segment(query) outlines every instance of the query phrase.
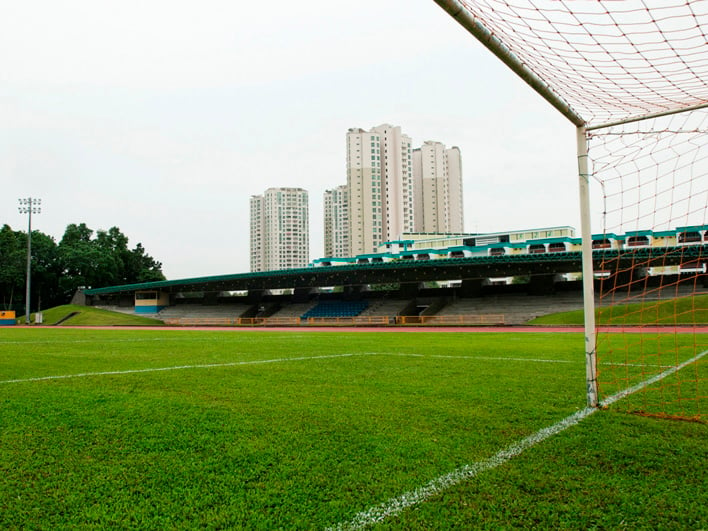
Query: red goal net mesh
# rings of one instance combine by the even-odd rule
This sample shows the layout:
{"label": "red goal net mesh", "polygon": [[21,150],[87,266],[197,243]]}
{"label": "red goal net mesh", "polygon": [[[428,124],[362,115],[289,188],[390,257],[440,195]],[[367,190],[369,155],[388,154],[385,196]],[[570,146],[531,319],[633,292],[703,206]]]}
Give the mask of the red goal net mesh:
{"label": "red goal net mesh", "polygon": [[708,258],[708,109],[704,109],[597,130],[589,134],[592,177],[598,191],[593,203],[602,224],[601,232],[593,237],[597,318],[597,375],[600,398],[612,395],[669,370],[672,374],[631,394],[614,406],[642,414],[700,419],[708,410],[708,319],[708,276],[705,271]]}
{"label": "red goal net mesh", "polygon": [[597,322],[597,374],[600,399],[670,372],[613,405],[644,414],[705,419],[708,390],[708,285],[706,274],[708,255],[708,54],[708,1],[575,0],[435,0],[508,64],[520,65],[525,79],[535,76],[545,91],[564,104],[564,114],[586,124],[589,150]]}

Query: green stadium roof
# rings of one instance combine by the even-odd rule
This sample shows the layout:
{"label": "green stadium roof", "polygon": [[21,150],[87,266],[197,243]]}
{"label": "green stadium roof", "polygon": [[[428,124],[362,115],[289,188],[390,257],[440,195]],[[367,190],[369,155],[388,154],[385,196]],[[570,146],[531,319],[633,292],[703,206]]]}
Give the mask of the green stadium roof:
{"label": "green stadium roof", "polygon": [[[581,252],[575,251],[553,253],[471,257],[422,260],[401,260],[379,263],[328,266],[250,273],[244,273],[150,282],[88,289],[84,292],[89,296],[130,292],[149,289],[158,289],[169,292],[208,292],[300,288],[331,286],[395,283],[411,283],[436,280],[451,280],[526,275],[566,273],[580,271]],[[637,248],[629,250],[595,250],[593,254],[596,263],[614,261],[636,264],[640,263],[642,267],[677,264],[686,260],[704,259],[708,254],[708,244],[665,248]]]}

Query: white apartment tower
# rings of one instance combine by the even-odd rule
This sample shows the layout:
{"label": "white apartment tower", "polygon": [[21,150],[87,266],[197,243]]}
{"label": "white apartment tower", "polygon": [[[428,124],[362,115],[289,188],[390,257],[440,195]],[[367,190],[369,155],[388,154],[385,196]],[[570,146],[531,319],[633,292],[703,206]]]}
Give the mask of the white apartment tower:
{"label": "white apartment tower", "polygon": [[458,147],[447,148],[441,142],[427,141],[422,146],[413,151],[413,167],[415,195],[415,232],[424,233],[460,233],[464,231],[461,161],[460,151]]}
{"label": "white apartment tower", "polygon": [[384,124],[367,131],[359,128],[348,129],[347,138],[347,181],[349,212],[349,248],[346,254],[350,256],[374,252],[377,246],[384,241],[399,238],[404,232],[412,232],[415,226],[414,217],[414,192],[411,139],[401,132],[401,127]]}
{"label": "white apartment tower", "polygon": [[324,198],[324,257],[345,257],[349,256],[349,227],[348,190],[346,185],[342,185],[333,189],[325,191]]}
{"label": "white apartment tower", "polygon": [[309,235],[308,196],[306,191],[300,188],[270,188],[262,195],[252,196],[250,202],[251,226],[251,271],[256,272],[307,267],[309,260]]}

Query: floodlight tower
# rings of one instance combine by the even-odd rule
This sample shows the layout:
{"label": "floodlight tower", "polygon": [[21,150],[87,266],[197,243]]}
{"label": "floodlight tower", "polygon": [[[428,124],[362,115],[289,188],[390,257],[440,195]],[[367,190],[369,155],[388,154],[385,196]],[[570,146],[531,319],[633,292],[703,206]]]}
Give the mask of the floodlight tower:
{"label": "floodlight tower", "polygon": [[30,325],[30,290],[31,268],[31,227],[32,213],[37,214],[41,213],[41,199],[29,197],[27,198],[22,198],[18,200],[20,205],[18,208],[19,213],[24,214],[24,213],[28,214],[27,252],[26,275],[26,324]]}

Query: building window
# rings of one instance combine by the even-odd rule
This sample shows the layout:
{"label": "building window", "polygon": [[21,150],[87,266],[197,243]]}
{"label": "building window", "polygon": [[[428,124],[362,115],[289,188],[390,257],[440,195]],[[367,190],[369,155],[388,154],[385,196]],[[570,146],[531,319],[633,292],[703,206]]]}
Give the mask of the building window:
{"label": "building window", "polygon": [[627,246],[629,247],[638,246],[649,245],[649,240],[647,236],[632,236],[627,239]]}
{"label": "building window", "polygon": [[699,243],[702,241],[701,234],[696,231],[691,231],[689,232],[682,232],[679,234],[678,241],[680,243]]}

